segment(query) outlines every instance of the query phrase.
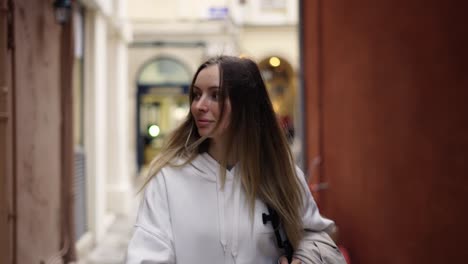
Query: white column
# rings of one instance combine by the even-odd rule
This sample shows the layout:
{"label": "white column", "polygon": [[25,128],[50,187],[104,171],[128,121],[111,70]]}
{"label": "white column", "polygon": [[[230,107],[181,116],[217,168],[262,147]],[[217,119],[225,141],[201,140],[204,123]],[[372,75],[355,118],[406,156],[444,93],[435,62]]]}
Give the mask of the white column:
{"label": "white column", "polygon": [[133,199],[133,175],[130,171],[130,163],[129,153],[131,153],[129,142],[129,132],[131,124],[129,118],[129,106],[128,95],[129,91],[128,74],[127,44],[130,40],[130,31],[129,26],[125,19],[126,2],[122,0],[115,0],[115,15],[112,21],[112,29],[109,27],[109,75],[108,77],[110,89],[108,95],[109,102],[108,109],[109,140],[108,171],[107,193],[108,202],[107,207],[110,212],[117,214],[126,215],[130,213]]}
{"label": "white column", "polygon": [[115,34],[111,41],[112,50],[109,54],[113,56],[112,63],[113,65],[109,71],[110,75],[108,80],[112,83],[109,93],[109,108],[108,118],[109,124],[109,150],[113,152],[109,154],[109,178],[107,187],[108,201],[108,207],[109,211],[119,214],[128,214],[130,211],[130,205],[132,201],[132,180],[129,165],[129,153],[130,151],[128,143],[130,125],[128,113],[129,109],[128,102],[128,82],[127,77],[128,73],[127,64],[127,47],[125,41]]}
{"label": "white column", "polygon": [[85,62],[86,66],[85,79],[86,77],[85,97],[85,144],[87,168],[87,193],[88,215],[88,225],[90,230],[94,235],[94,241],[100,241],[106,230],[106,198],[105,194],[107,167],[107,145],[106,141],[107,131],[106,118],[107,98],[107,76],[106,72],[107,68],[106,49],[106,24],[101,15],[93,11],[87,12],[87,24],[86,28],[88,38],[87,42]]}
{"label": "white column", "polygon": [[297,24],[299,19],[299,1],[295,0],[288,0],[287,3],[287,22],[293,24]]}

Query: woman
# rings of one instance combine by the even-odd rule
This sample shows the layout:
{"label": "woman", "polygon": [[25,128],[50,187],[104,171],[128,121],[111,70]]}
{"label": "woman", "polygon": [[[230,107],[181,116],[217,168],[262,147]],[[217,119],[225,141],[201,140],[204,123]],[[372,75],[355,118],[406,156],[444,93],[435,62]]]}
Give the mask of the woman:
{"label": "woman", "polygon": [[277,243],[272,221],[264,222],[270,215],[267,205],[279,216],[281,233],[286,235],[295,251],[293,263],[313,263],[314,259],[321,262],[324,258],[319,251],[328,247],[336,253],[336,246],[323,231],[330,229],[333,225],[332,221],[322,218],[304,180],[302,173],[295,166],[285,137],[277,122],[266,88],[257,65],[249,59],[226,56],[221,56],[209,60],[200,66],[195,75],[190,88],[191,110],[185,121],[171,136],[163,151],[151,164],[150,177],[147,181],[143,200],[140,206],[133,236],[128,247],[127,263],[176,263],[180,264],[207,263],[288,263]]}

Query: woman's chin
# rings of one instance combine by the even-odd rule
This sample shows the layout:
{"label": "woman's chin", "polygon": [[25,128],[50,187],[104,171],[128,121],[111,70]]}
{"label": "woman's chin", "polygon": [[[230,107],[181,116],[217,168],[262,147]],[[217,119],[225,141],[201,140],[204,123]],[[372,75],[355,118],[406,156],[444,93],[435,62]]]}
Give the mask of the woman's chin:
{"label": "woman's chin", "polygon": [[208,137],[210,136],[210,132],[212,132],[207,129],[199,128],[198,130],[198,134],[202,137]]}

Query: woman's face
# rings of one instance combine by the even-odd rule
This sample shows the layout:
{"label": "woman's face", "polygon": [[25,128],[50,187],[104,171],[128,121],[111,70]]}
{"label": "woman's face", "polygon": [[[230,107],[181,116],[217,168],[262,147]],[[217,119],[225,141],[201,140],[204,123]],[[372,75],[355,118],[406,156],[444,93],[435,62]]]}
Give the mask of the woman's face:
{"label": "woman's face", "polygon": [[[211,65],[200,71],[192,88],[193,94],[193,100],[191,106],[191,112],[195,120],[198,131],[200,136],[205,136],[217,140],[224,134],[229,124],[231,109],[230,103],[227,98],[224,104],[224,114],[222,118],[220,116],[220,105],[218,100],[220,79],[218,65]],[[214,129],[221,120],[221,122],[215,132]]]}

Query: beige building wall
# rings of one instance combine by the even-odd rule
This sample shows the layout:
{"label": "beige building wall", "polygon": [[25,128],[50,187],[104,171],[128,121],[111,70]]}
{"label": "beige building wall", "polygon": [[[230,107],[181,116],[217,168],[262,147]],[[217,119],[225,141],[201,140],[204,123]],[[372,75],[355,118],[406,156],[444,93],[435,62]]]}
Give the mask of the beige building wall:
{"label": "beige building wall", "polygon": [[186,0],[175,0],[171,1],[159,0],[128,0],[128,15],[135,21],[162,21],[169,22],[179,20],[192,20],[206,19],[208,15],[206,7],[220,7],[225,6],[234,1],[220,0],[200,0],[196,1]]}
{"label": "beige building wall", "polygon": [[[294,73],[293,81],[296,91],[298,82],[297,75],[300,61],[299,54],[297,21],[298,23],[298,1],[289,0],[279,1],[245,1],[245,5],[239,1],[229,0],[225,1],[207,0],[201,1],[179,0],[167,2],[160,0],[133,0],[128,2],[128,14],[132,28],[133,42],[129,49],[129,67],[128,78],[130,90],[129,97],[131,125],[136,124],[136,100],[138,71],[147,63],[158,56],[171,57],[183,63],[192,70],[192,74],[201,62],[208,57],[224,54],[237,56],[244,55],[251,57],[258,62],[271,56],[278,56],[286,59],[293,69]],[[210,19],[210,7],[220,10],[224,7],[228,9],[228,16],[224,19]],[[136,129],[132,129],[130,133],[130,143],[133,149],[131,155],[136,158]],[[300,125],[301,120],[300,111],[300,105],[296,103],[294,111],[294,123]],[[184,43],[203,43],[198,47],[180,47]],[[294,90],[294,94],[299,102],[299,93]]]}
{"label": "beige building wall", "polygon": [[293,67],[293,69],[297,71],[300,63],[298,41],[299,39],[297,26],[291,26],[249,26],[243,27],[239,35],[239,41],[240,51],[244,54],[253,58],[259,61],[272,56],[279,56],[287,60]]}

